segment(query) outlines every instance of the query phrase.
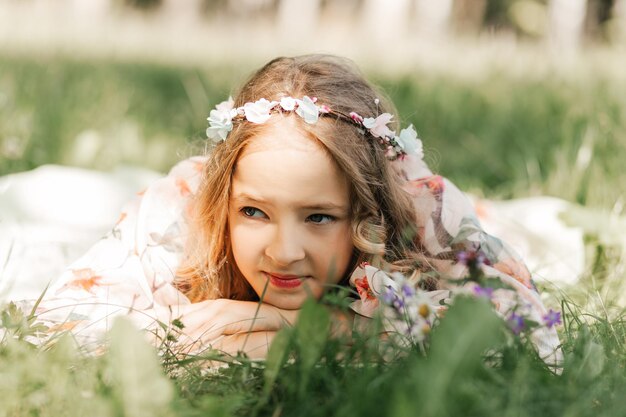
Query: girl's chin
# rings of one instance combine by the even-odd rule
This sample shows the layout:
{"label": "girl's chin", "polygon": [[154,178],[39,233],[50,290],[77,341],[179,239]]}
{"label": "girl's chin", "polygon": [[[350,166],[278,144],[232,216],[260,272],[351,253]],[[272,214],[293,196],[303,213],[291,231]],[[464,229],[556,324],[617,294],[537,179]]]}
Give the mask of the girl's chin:
{"label": "girl's chin", "polygon": [[284,295],[279,295],[279,296],[271,298],[265,301],[266,303],[283,310],[296,310],[301,308],[305,301],[307,297],[298,297],[294,295],[290,296]]}
{"label": "girl's chin", "polygon": [[305,292],[296,293],[289,294],[266,291],[265,297],[263,299],[263,303],[274,306],[274,307],[285,310],[296,310],[300,309],[307,299],[311,296]]}
{"label": "girl's chin", "polygon": [[295,310],[300,309],[306,300],[311,297],[318,299],[322,296],[322,291],[313,284],[307,279],[304,279],[301,285],[295,286],[295,288],[282,288],[279,286],[275,286],[270,283],[267,287],[259,288],[257,294],[263,303],[273,306],[280,309],[289,310]]}

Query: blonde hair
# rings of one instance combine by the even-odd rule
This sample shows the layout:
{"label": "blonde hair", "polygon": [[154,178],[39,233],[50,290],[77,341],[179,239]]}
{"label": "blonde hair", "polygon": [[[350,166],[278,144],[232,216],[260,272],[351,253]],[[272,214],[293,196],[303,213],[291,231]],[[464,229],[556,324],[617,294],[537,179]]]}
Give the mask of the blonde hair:
{"label": "blonde hair", "polygon": [[[348,179],[350,186],[352,237],[355,249],[352,268],[364,260],[379,266],[393,264],[402,269],[413,268],[417,243],[414,208],[408,194],[402,190],[402,180],[393,170],[381,149],[373,137],[365,135],[352,123],[329,115],[321,118],[314,126],[298,121],[298,128],[325,149]],[[228,238],[228,211],[232,174],[239,156],[250,141],[268,126],[243,121],[234,126],[226,141],[216,146],[208,156],[202,183],[193,203],[190,218],[190,234],[184,258],[174,283],[194,302],[208,299],[223,298],[248,300],[257,298],[234,262]],[[259,99],[278,100],[282,97],[316,97],[318,102],[344,114],[353,111],[365,117],[377,115],[384,112],[396,114],[395,109],[385,97],[364,79],[354,64],[347,59],[325,55],[307,55],[290,58],[276,58],[257,71],[243,86],[234,99],[235,108]]]}

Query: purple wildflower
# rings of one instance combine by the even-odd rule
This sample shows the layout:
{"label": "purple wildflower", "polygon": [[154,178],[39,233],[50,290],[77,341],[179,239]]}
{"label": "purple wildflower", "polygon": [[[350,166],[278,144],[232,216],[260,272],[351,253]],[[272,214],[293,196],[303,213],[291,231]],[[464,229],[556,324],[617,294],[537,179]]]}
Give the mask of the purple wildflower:
{"label": "purple wildflower", "polygon": [[382,298],[384,303],[388,305],[391,305],[394,301],[396,297],[396,295],[392,287],[387,285],[387,289],[383,294]]}
{"label": "purple wildflower", "polygon": [[552,310],[553,309],[549,309],[548,313],[542,317],[543,321],[546,326],[546,327],[551,328],[554,326],[562,324],[561,316],[561,312]]}
{"label": "purple wildflower", "polygon": [[525,328],[525,324],[524,317],[513,312],[509,317],[507,320],[508,325],[515,335],[519,335]]}
{"label": "purple wildflower", "polygon": [[477,252],[475,255],[475,259],[476,265],[488,264],[486,257],[483,252]]}
{"label": "purple wildflower", "polygon": [[403,299],[402,299],[396,295],[394,300],[392,304],[394,308],[398,311],[401,311],[405,305],[405,303]]}
{"label": "purple wildflower", "polygon": [[471,268],[478,268],[482,265],[489,265],[491,264],[484,253],[480,251],[460,251],[456,253],[457,262],[463,265],[467,266]]}
{"label": "purple wildflower", "polygon": [[480,298],[485,298],[491,300],[493,296],[494,289],[490,287],[481,287],[480,285],[476,285],[473,290],[475,296],[479,297]]}
{"label": "purple wildflower", "polygon": [[415,295],[415,291],[413,287],[407,284],[403,284],[402,287],[402,293],[404,296],[405,297],[411,297]]}
{"label": "purple wildflower", "polygon": [[404,308],[405,304],[404,300],[396,294],[394,288],[388,285],[386,291],[382,295],[382,301],[386,304],[392,306],[396,311],[401,313],[403,308]]}
{"label": "purple wildflower", "polygon": [[460,263],[464,265],[467,265],[469,258],[469,253],[466,251],[459,251],[457,254],[457,259],[458,263]]}

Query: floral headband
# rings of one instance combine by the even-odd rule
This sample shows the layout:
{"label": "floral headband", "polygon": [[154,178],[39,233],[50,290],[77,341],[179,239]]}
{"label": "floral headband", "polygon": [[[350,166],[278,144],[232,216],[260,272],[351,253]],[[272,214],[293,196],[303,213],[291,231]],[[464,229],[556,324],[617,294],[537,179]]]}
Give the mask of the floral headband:
{"label": "floral headband", "polygon": [[361,133],[369,132],[373,137],[377,138],[387,157],[392,160],[403,157],[409,154],[417,155],[421,160],[423,156],[422,143],[412,125],[404,129],[397,135],[386,125],[392,121],[393,115],[384,112],[375,118],[371,117],[364,118],[355,112],[350,112],[347,116],[340,112],[334,111],[327,105],[316,105],[317,99],[305,96],[301,99],[284,97],[279,101],[269,101],[263,98],[256,101],[245,103],[243,107],[234,108],[234,103],[232,98],[219,104],[211,111],[208,118],[209,126],[206,131],[207,137],[216,142],[225,141],[233,126],[233,121],[245,120],[257,124],[262,124],[269,120],[272,112],[294,112],[309,124],[315,124],[322,115],[333,114],[351,122],[361,129]]}

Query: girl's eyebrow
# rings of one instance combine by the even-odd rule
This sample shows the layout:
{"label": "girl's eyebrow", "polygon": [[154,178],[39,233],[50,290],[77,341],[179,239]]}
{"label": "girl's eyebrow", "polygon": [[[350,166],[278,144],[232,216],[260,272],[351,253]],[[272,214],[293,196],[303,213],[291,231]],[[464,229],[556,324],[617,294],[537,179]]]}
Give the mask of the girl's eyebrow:
{"label": "girl's eyebrow", "polygon": [[[313,210],[338,210],[347,211],[347,206],[328,201],[321,202],[317,202],[310,204],[306,204],[298,207],[302,209]],[[270,203],[267,200],[244,193],[240,193],[237,195],[232,197],[232,201],[239,202],[249,201],[251,202],[265,204]]]}

